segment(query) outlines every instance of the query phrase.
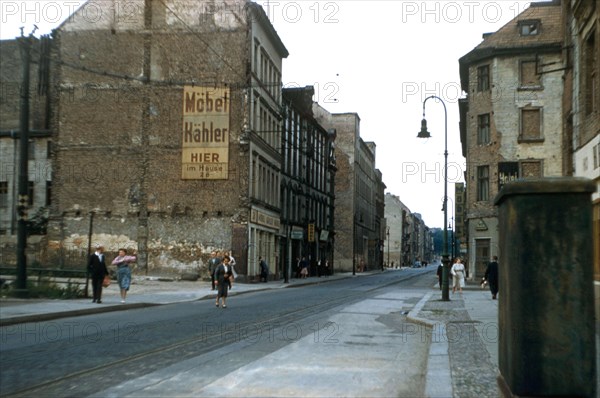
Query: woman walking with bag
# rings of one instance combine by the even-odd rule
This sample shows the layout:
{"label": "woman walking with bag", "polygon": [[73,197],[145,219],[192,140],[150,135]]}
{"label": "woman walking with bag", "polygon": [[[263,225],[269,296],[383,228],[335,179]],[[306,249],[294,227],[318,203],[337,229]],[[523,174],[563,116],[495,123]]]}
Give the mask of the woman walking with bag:
{"label": "woman walking with bag", "polygon": [[125,248],[119,249],[119,254],[112,262],[112,264],[117,266],[117,278],[120,289],[121,303],[125,303],[127,292],[129,289],[131,282],[131,269],[130,264],[134,263],[137,260],[135,256],[128,256]]}

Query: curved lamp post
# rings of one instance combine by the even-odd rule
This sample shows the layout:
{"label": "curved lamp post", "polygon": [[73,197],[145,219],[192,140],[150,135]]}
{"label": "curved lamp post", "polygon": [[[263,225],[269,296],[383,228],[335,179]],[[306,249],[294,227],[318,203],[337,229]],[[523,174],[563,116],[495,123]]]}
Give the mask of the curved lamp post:
{"label": "curved lamp post", "polygon": [[445,103],[439,96],[432,95],[423,100],[423,118],[421,124],[421,129],[417,137],[420,138],[430,138],[431,136],[427,129],[427,122],[425,118],[425,105],[428,100],[434,98],[440,101],[444,107],[445,119],[445,139],[444,162],[444,194],[443,205],[444,219],[443,246],[442,261],[443,265],[442,272],[442,301],[450,301],[449,294],[449,265],[450,261],[448,251],[448,231],[447,206],[448,195],[447,197],[448,184],[447,167],[448,169],[447,130],[447,111]]}

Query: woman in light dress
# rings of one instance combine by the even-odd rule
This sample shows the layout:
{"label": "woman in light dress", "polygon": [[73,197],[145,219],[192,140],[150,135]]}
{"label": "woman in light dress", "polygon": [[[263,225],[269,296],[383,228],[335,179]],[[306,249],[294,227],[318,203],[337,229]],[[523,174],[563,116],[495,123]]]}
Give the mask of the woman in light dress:
{"label": "woman in light dress", "polygon": [[462,294],[462,288],[464,287],[465,279],[465,267],[462,263],[460,257],[457,257],[451,269],[451,273],[453,277],[453,293],[458,289]]}

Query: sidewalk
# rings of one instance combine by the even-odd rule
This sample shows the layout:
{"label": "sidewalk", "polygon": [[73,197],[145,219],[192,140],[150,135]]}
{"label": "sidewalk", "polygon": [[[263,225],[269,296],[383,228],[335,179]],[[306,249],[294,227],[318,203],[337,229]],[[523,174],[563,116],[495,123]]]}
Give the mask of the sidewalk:
{"label": "sidewalk", "polygon": [[[0,299],[0,326],[5,326],[36,321],[46,321],[65,317],[114,311],[198,300],[216,296],[216,291],[211,291],[211,282],[201,281],[188,281],[174,280],[170,278],[152,277],[134,275],[126,303],[121,303],[119,289],[116,281],[112,281],[111,285],[103,289],[102,304],[91,303],[91,298],[66,300],[22,299],[6,298]],[[253,283],[247,284],[235,283],[228,295],[236,295],[254,291],[283,288],[322,283],[329,281],[343,278],[352,277],[352,273],[338,273],[328,277],[312,277],[304,279],[292,279],[286,284],[282,280],[265,283]],[[360,275],[368,275],[368,272]]]}
{"label": "sidewalk", "polygon": [[462,293],[450,293],[450,302],[443,302],[437,284],[423,298],[408,315],[408,320],[431,328],[429,336],[430,342],[425,397],[499,397],[500,393],[497,387],[496,378],[498,374],[498,300],[492,300],[488,287],[484,289],[472,283],[467,285]]}

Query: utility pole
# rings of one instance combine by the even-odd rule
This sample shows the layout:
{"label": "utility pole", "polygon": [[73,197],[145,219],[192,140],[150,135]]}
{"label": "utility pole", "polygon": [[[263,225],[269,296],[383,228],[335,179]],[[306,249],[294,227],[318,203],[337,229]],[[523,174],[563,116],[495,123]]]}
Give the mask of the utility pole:
{"label": "utility pole", "polygon": [[23,28],[21,28],[21,36],[19,40],[23,66],[22,73],[22,84],[21,88],[19,152],[18,194],[17,209],[17,251],[16,255],[17,261],[17,274],[16,283],[17,295],[21,297],[28,297],[27,282],[27,261],[26,257],[27,237],[27,221],[29,201],[28,182],[28,151],[29,129],[29,103],[31,48],[31,43],[34,32],[38,29],[34,24],[34,30],[27,37],[23,35]]}

